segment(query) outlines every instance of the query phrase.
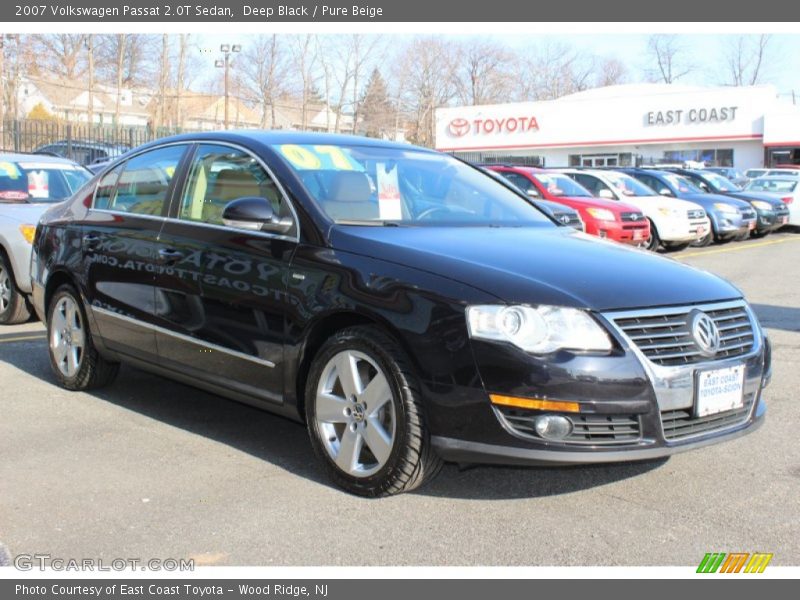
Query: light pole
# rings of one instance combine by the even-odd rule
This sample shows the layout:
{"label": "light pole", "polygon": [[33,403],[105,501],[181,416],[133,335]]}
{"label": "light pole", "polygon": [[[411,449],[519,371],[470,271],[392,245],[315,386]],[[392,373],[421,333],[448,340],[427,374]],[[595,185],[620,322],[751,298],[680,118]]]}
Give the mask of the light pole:
{"label": "light pole", "polygon": [[224,127],[227,131],[229,127],[229,71],[231,66],[230,53],[237,53],[241,52],[241,44],[221,44],[220,49],[224,56],[224,60],[215,60],[215,67],[220,68],[224,68],[224,95],[225,99],[224,104]]}

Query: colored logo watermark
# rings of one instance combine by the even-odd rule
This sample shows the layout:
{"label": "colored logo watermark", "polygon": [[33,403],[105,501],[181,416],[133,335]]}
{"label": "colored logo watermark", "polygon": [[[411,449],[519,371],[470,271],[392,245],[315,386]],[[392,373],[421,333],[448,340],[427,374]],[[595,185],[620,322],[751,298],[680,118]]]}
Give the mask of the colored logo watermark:
{"label": "colored logo watermark", "polygon": [[763,573],[773,557],[773,553],[706,553],[699,565],[696,572],[701,573]]}

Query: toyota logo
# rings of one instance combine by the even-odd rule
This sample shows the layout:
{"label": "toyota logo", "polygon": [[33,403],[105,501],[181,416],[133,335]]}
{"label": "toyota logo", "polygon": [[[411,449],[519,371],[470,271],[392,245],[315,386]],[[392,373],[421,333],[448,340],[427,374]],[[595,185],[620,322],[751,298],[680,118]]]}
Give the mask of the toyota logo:
{"label": "toyota logo", "polygon": [[700,311],[696,311],[690,321],[690,328],[691,334],[701,354],[707,357],[711,357],[715,355],[719,349],[720,345],[720,333],[718,327],[711,317],[705,313]]}
{"label": "toyota logo", "polygon": [[570,220],[570,216],[568,214],[564,214],[560,216],[559,219],[562,224],[569,224]]}
{"label": "toyota logo", "polygon": [[450,134],[455,137],[461,137],[467,134],[470,130],[470,125],[469,121],[463,118],[457,118],[450,121],[448,125],[448,130]]}

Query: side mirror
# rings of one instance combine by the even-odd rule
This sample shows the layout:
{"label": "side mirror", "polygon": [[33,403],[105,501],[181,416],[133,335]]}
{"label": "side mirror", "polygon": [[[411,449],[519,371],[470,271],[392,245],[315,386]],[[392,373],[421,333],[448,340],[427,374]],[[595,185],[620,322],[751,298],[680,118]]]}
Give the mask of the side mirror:
{"label": "side mirror", "polygon": [[612,200],[615,199],[614,193],[607,189],[601,189],[598,194],[598,197]]}
{"label": "side mirror", "polygon": [[672,191],[667,188],[662,188],[658,191],[659,195],[666,196],[673,196],[673,195]]}
{"label": "side mirror", "polygon": [[531,187],[526,190],[526,194],[530,197],[535,198],[539,198],[542,196],[541,195],[537,189],[533,187]]}
{"label": "side mirror", "polygon": [[267,231],[281,233],[289,232],[293,224],[290,217],[281,218],[276,215],[271,204],[266,198],[253,196],[239,198],[228,203],[223,210],[222,219],[227,226],[256,231]]}

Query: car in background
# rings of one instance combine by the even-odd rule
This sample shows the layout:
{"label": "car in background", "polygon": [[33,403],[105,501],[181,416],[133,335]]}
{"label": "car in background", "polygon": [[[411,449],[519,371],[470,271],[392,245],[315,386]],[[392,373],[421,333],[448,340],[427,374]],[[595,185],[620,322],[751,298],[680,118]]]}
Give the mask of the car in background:
{"label": "car in background", "polygon": [[754,168],[748,169],[744,172],[745,177],[751,180],[765,175],[768,169],[766,168]]}
{"label": "car in background", "polygon": [[703,208],[695,203],[681,201],[677,202],[660,196],[650,188],[626,174],[613,170],[568,168],[551,170],[552,172],[566,174],[590,192],[593,196],[634,206],[643,213],[650,223],[650,238],[646,247],[651,250],[657,250],[660,246],[672,250],[679,250],[706,235],[710,228],[710,222]]}
{"label": "car in background", "polygon": [[749,203],[757,213],[757,225],[750,233],[755,237],[762,237],[775,230],[787,224],[789,217],[789,209],[781,200],[768,193],[742,190],[727,178],[717,173],[706,170],[670,169],[668,171],[674,172],[688,179],[705,193],[719,194],[739,199]]}
{"label": "car in background", "polygon": [[742,188],[750,179],[739,169],[731,167],[713,167],[709,166],[701,169],[702,170],[718,174],[726,178],[740,188]]}
{"label": "car in background", "polygon": [[534,199],[543,199],[561,204],[578,211],[585,226],[586,233],[619,242],[645,247],[650,237],[649,221],[637,207],[618,202],[593,197],[590,192],[566,175],[532,167],[504,165],[493,165],[486,167],[500,174]]}
{"label": "car in background", "polygon": [[796,177],[800,177],[800,169],[790,168],[774,168],[766,171],[766,172],[763,176],[767,176]]}
{"label": "car in background", "polygon": [[703,207],[711,222],[711,227],[706,234],[692,244],[696,246],[706,246],[715,241],[728,241],[747,235],[755,229],[757,217],[756,212],[749,203],[722,195],[706,193],[686,178],[673,172],[651,169],[623,168],[623,172],[627,173],[663,196],[692,202]]}
{"label": "car in background", "polygon": [[779,177],[763,177],[755,179],[748,184],[745,191],[750,192],[768,193],[781,200],[789,209],[789,213],[788,225],[795,226],[800,226],[800,179],[795,177]]}
{"label": "car in background", "polygon": [[129,151],[131,146],[124,144],[83,140],[62,140],[41,146],[35,149],[34,153],[46,155],[64,157],[85,166],[95,163],[117,158]]}
{"label": "car in background", "polygon": [[575,464],[652,459],[734,438],[754,430],[767,413],[762,391],[771,377],[769,341],[739,290],[715,276],[673,260],[593,238],[554,223],[517,190],[448,155],[422,148],[353,136],[289,132],[225,131],[169,137],[136,149],[43,215],[37,226],[31,263],[34,306],[46,323],[49,360],[58,384],[69,390],[90,390],[112,383],[121,361],[305,423],[320,466],[340,488],[366,497],[387,496],[416,488],[438,472],[444,460],[462,463]]}
{"label": "car in background", "polygon": [[53,204],[65,200],[90,179],[91,174],[78,164],[62,158],[27,154],[0,154],[0,324],[12,324],[26,321],[31,313],[28,298],[31,292],[30,269],[31,246],[37,222],[42,213]]}
{"label": "car in background", "polygon": [[514,190],[526,195],[532,203],[555,221],[562,225],[571,227],[580,231],[585,231],[585,226],[577,211],[565,205],[550,201],[544,200],[540,197],[534,198],[527,194],[510,180],[504,177],[499,173],[486,166],[472,165],[480,169],[488,175],[507,186],[512,186]]}

